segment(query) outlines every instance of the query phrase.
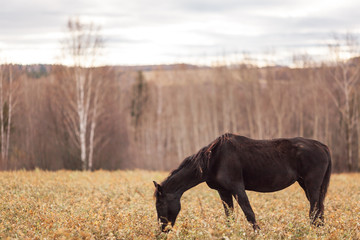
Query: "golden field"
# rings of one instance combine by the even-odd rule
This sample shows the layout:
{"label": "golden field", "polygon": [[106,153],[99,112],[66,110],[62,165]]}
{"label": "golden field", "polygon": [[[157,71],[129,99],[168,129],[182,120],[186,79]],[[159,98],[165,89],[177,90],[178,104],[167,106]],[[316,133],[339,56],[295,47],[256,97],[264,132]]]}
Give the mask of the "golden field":
{"label": "golden field", "polygon": [[209,189],[206,184],[202,184],[186,192],[181,199],[182,207],[173,231],[166,235],[158,231],[153,193],[154,188],[152,180],[160,182],[166,177],[168,173],[137,170],[108,172],[109,171],[83,172],[65,171],[51,172],[37,171],[0,172],[0,239],[159,239],[360,239],[360,174],[333,174],[325,204],[325,226],[317,228],[309,225],[308,214],[309,204],[302,189],[296,184],[282,191],[271,193],[263,193],[247,192],[262,231],[254,233],[251,226],[246,220],[241,210],[237,204],[235,210],[235,221],[227,223],[221,202],[216,191]]}

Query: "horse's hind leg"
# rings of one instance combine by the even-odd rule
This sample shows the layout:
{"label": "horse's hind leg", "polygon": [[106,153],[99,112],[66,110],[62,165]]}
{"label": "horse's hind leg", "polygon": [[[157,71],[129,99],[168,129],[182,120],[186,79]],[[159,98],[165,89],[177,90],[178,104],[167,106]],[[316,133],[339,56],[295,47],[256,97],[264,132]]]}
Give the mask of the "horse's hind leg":
{"label": "horse's hind leg", "polygon": [[324,206],[323,199],[320,198],[319,201],[319,212],[318,217],[320,220],[320,222],[318,224],[319,226],[324,224]]}
{"label": "horse's hind leg", "polygon": [[320,196],[320,192],[318,192],[315,190],[313,190],[309,193],[308,189],[307,189],[303,180],[298,180],[299,185],[302,187],[306,195],[306,196],[310,203],[310,207],[309,216],[312,221],[312,224],[315,224],[317,218],[319,218],[322,222],[323,220],[323,215],[324,207],[323,203],[320,198],[319,201],[317,200],[317,196],[321,197]]}
{"label": "horse's hind leg", "polygon": [[324,200],[328,184],[330,175],[330,167],[324,166],[324,171],[309,172],[307,176],[304,178],[305,190],[308,194],[308,198],[310,202],[310,209],[309,214],[311,221],[311,223],[317,226],[323,225]]}
{"label": "horse's hind leg", "polygon": [[310,207],[309,216],[312,224],[319,226],[322,223],[318,221],[319,217],[321,221],[321,219],[323,214],[322,213],[324,208],[323,203],[320,198],[321,187],[322,181],[322,177],[321,179],[317,178],[310,178],[306,180],[305,181],[305,187],[310,204]]}
{"label": "horse's hind leg", "polygon": [[218,190],[218,192],[222,201],[224,207],[225,213],[227,217],[231,216],[231,215],[233,211],[233,201],[231,193],[227,191],[223,190]]}
{"label": "horse's hind leg", "polygon": [[327,150],[329,161],[326,172],[325,171],[325,176],[324,176],[320,191],[319,206],[319,212],[320,210],[319,216],[321,226],[323,223],[324,225],[324,202],[327,191],[329,184],[331,173],[331,161],[330,156],[328,150]]}
{"label": "horse's hind leg", "polygon": [[310,201],[307,189],[306,189],[304,181],[302,179],[298,179],[297,181],[301,187],[304,191],[308,200]]}
{"label": "horse's hind leg", "polygon": [[316,221],[318,217],[320,212],[319,205],[320,187],[315,187],[311,189],[309,189],[309,195],[310,207],[309,216],[312,224],[316,224]]}

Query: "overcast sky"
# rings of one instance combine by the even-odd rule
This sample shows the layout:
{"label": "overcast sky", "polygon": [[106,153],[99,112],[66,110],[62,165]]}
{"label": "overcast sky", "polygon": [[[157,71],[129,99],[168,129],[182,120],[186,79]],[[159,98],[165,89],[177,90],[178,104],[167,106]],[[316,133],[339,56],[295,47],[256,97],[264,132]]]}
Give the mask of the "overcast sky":
{"label": "overcast sky", "polygon": [[67,20],[71,17],[79,17],[84,21],[91,21],[102,26],[102,34],[106,40],[106,55],[102,60],[103,64],[120,64],[124,65],[176,63],[183,62],[199,64],[207,64],[215,59],[221,60],[224,55],[228,61],[235,61],[241,58],[243,52],[249,53],[255,58],[262,58],[263,54],[269,54],[281,63],[289,60],[293,54],[302,54],[306,52],[320,58],[326,54],[326,46],[333,33],[343,34],[347,32],[360,33],[359,0],[274,0],[254,0],[250,1],[236,0],[99,0],[0,0],[0,60],[25,64],[36,63],[56,63],[60,50],[60,39],[63,38]]}

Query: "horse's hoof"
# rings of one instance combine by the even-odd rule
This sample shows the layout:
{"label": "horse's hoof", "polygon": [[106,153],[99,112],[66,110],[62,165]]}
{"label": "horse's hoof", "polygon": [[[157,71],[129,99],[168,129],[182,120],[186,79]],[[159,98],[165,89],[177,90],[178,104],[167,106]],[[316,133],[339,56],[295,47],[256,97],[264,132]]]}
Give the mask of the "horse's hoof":
{"label": "horse's hoof", "polygon": [[325,225],[323,221],[319,220],[312,223],[315,227],[323,227]]}
{"label": "horse's hoof", "polygon": [[261,230],[259,226],[257,224],[253,224],[253,228],[255,232],[260,231]]}

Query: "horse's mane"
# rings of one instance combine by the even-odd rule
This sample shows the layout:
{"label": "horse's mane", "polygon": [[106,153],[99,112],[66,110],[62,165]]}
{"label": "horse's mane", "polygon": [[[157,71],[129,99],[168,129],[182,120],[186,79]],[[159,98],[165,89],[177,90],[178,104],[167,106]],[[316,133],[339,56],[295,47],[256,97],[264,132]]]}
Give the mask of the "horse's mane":
{"label": "horse's mane", "polygon": [[228,141],[231,138],[232,134],[228,133],[221,135],[208,145],[202,148],[196,153],[190,156],[186,157],[177,169],[173,170],[170,174],[161,184],[162,185],[167,182],[176,174],[182,170],[186,168],[192,169],[194,170],[196,175],[200,177],[204,175],[203,174],[207,172],[212,155],[213,155],[213,151],[215,151],[217,147]]}

